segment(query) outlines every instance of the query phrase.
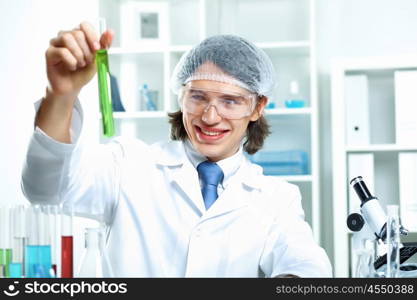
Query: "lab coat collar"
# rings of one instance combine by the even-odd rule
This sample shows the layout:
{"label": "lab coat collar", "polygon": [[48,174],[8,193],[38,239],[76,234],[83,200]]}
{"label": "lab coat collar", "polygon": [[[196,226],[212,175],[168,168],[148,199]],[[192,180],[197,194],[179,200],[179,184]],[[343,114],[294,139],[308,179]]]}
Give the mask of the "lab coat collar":
{"label": "lab coat collar", "polygon": [[[188,159],[186,155],[184,146],[182,142],[172,141],[161,145],[161,151],[155,152],[157,164],[170,167],[170,177],[172,182],[187,195],[188,200],[203,219],[211,218],[229,212],[247,205],[250,199],[250,195],[249,191],[253,189],[261,189],[261,182],[262,170],[259,166],[252,164],[245,156],[242,160],[242,163],[228,186],[209,210],[205,209],[198,179],[198,175],[195,168]],[[242,189],[248,191],[242,193]]]}
{"label": "lab coat collar", "polygon": [[186,199],[190,202],[190,206],[197,212],[199,216],[203,215],[205,211],[204,203],[201,192],[197,171],[188,159],[186,155],[183,142],[179,141],[170,141],[170,142],[161,144],[160,150],[155,152],[155,159],[156,163],[162,166],[168,167],[169,178],[173,185],[176,185],[178,190],[180,190],[187,195]]}
{"label": "lab coat collar", "polygon": [[193,165],[187,159],[181,166],[177,167],[170,168],[170,176],[172,184],[177,185],[177,189],[181,190],[183,192],[187,195],[188,199],[187,199],[194,208],[198,212],[199,216],[202,216],[206,210],[204,205],[204,201],[202,195],[197,171]]}
{"label": "lab coat collar", "polygon": [[[160,150],[156,154],[156,163],[165,166],[180,166],[189,161],[186,154],[185,145],[180,141],[170,141],[162,144]],[[245,157],[242,160],[242,164],[237,172],[243,173],[241,180],[247,187],[256,189],[260,189],[261,184],[262,168],[257,165],[253,164]],[[190,164],[192,166],[191,161]]]}
{"label": "lab coat collar", "polygon": [[[223,190],[227,187],[229,180],[236,172],[242,164],[243,157],[243,147],[242,144],[236,153],[231,156],[216,162],[223,172],[224,176],[220,184]],[[197,151],[195,149],[188,138],[184,143],[184,147],[187,157],[196,169],[200,163],[207,160],[207,157],[204,156]]]}
{"label": "lab coat collar", "polygon": [[242,165],[238,170],[236,174],[232,177],[227,188],[222,192],[217,200],[213,204],[206,212],[203,216],[203,220],[214,218],[214,217],[225,214],[243,207],[247,206],[250,200],[250,196],[249,193],[242,191],[244,188],[241,178],[243,174],[242,173]]}
{"label": "lab coat collar", "polygon": [[186,154],[184,148],[183,142],[179,141],[171,141],[161,144],[159,151],[156,151],[155,155],[156,159],[156,163],[163,166],[176,166],[183,165],[187,159]]}
{"label": "lab coat collar", "polygon": [[262,169],[259,165],[253,164],[247,159],[249,158],[244,157],[243,160],[240,170],[242,173],[242,183],[248,187],[249,188],[261,190],[262,177],[263,175],[262,173]]}

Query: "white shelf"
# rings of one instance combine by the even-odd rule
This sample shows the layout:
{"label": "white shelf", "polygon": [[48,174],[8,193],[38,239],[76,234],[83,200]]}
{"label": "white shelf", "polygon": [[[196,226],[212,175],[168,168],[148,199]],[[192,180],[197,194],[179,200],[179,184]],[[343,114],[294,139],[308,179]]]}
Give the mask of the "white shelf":
{"label": "white shelf", "polygon": [[127,47],[117,47],[109,48],[108,53],[111,55],[136,54],[151,53],[161,53],[165,52],[166,48],[167,47],[155,47],[157,46],[148,47],[144,46],[144,47],[137,48]]}
{"label": "white shelf", "polygon": [[307,115],[311,114],[311,108],[307,108],[285,108],[269,109],[265,109],[266,116],[267,115],[271,116],[278,115]]}
{"label": "white shelf", "polygon": [[278,42],[260,43],[256,43],[257,46],[262,49],[269,54],[273,56],[278,54],[287,57],[308,57],[310,53],[311,46],[309,41],[291,41],[287,42]]}
{"label": "white shelf", "polygon": [[133,47],[113,47],[108,50],[108,53],[112,55],[134,54],[153,53],[163,53],[167,51],[172,52],[185,52],[191,49],[193,47],[190,45],[171,45],[167,46],[154,46],[148,47],[150,46],[137,47],[131,48]]}
{"label": "white shelf", "polygon": [[169,46],[168,48],[170,52],[185,52],[193,48],[192,47],[191,45],[171,45],[173,46]]}
{"label": "white shelf", "polygon": [[359,152],[396,152],[417,151],[417,145],[415,146],[408,146],[393,144],[373,144],[375,145],[357,146],[350,146],[346,147],[346,152],[354,153]]}
{"label": "white shelf", "polygon": [[346,71],[382,71],[392,69],[413,68],[417,68],[417,54],[405,54],[400,56],[390,56],[368,57],[345,59],[341,62],[335,62],[335,68],[342,67]]}
{"label": "white shelf", "polygon": [[161,111],[140,111],[136,112],[114,112],[112,116],[116,119],[131,119],[150,118],[166,118],[167,116],[167,112]]}
{"label": "white shelf", "polygon": [[[167,46],[151,46],[153,47],[145,46],[137,48],[125,47],[114,47],[109,49],[109,54],[122,54],[159,53],[163,52],[167,50],[173,52],[184,52],[190,50],[192,47],[192,45],[171,45]],[[310,46],[310,41],[289,41],[287,42],[274,42],[256,43],[257,46],[263,49],[277,49],[286,50],[303,49],[308,50]]]}
{"label": "white shelf", "polygon": [[[167,118],[167,112],[163,111],[138,111],[136,112],[113,112],[113,118],[116,119],[137,119],[156,118],[154,119],[161,118]],[[101,114],[98,114],[98,118],[100,119],[102,118]]]}
{"label": "white shelf", "polygon": [[291,182],[311,182],[313,181],[313,177],[310,175],[287,175],[285,176],[275,176],[277,177],[285,180]]}
{"label": "white shelf", "polygon": [[273,49],[292,48],[309,48],[310,46],[310,42],[308,41],[288,41],[286,42],[270,42],[256,43],[257,46],[263,49]]}

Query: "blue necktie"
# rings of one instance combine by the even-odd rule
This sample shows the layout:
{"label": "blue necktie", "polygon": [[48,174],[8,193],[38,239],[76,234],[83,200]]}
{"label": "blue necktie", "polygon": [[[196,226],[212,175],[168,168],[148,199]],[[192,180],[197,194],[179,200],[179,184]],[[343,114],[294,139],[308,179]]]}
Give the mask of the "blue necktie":
{"label": "blue necktie", "polygon": [[207,210],[216,200],[218,198],[217,189],[218,184],[222,181],[224,176],[223,172],[219,166],[215,163],[207,161],[204,161],[197,166],[197,170],[203,184],[202,192],[204,203]]}

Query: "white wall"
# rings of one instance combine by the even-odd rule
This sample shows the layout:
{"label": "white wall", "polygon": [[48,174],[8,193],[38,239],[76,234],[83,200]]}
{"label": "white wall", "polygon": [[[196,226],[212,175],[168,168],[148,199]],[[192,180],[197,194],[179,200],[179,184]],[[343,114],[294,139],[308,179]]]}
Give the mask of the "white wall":
{"label": "white wall", "polygon": [[329,230],[332,226],[332,198],[337,199],[337,195],[332,195],[332,183],[331,158],[331,125],[330,80],[331,60],[334,58],[391,55],[400,55],[406,53],[417,53],[417,16],[417,0],[317,0],[317,46],[319,78],[320,133],[321,143],[321,182],[323,227],[323,244],[330,256],[333,256],[332,237],[333,233]]}
{"label": "white wall", "polygon": [[0,23],[0,90],[2,94],[1,99],[0,136],[2,140],[0,150],[0,204],[25,201],[21,192],[20,183],[22,165],[29,137],[33,129],[33,122],[34,112],[32,103],[43,96],[47,82],[45,71],[44,54],[51,39],[62,29],[71,29],[78,25],[80,21],[93,19],[98,15],[97,0],[84,1],[80,0],[0,0],[0,10],[1,14]]}

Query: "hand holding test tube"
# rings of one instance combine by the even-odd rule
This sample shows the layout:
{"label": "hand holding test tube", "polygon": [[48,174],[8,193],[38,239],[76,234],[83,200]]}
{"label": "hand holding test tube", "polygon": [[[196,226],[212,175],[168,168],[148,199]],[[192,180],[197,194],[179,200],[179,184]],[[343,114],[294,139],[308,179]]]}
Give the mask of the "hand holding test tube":
{"label": "hand holding test tube", "polygon": [[[104,66],[104,70],[108,72],[107,55],[100,55],[101,51],[107,54],[106,49],[111,45],[114,33],[110,30],[105,31],[102,35],[98,35],[94,27],[89,23],[83,21],[78,27],[68,31],[60,31],[57,36],[51,39],[50,44],[46,52],[46,65],[48,81],[48,85],[44,99],[41,104],[36,117],[35,124],[49,136],[57,141],[64,143],[71,143],[70,128],[71,124],[70,120],[73,112],[76,101],[80,92],[83,88],[94,76],[99,68],[98,73],[102,74],[103,67],[97,68],[97,65]],[[112,136],[112,118],[108,121],[111,116],[111,105],[109,96],[107,106],[104,105],[103,114],[103,121],[107,122],[104,128],[106,136]],[[108,86],[108,79],[106,85],[106,75],[103,80],[99,78],[100,86]],[[105,60],[99,59],[105,56]],[[97,61],[104,62],[101,64]]]}

